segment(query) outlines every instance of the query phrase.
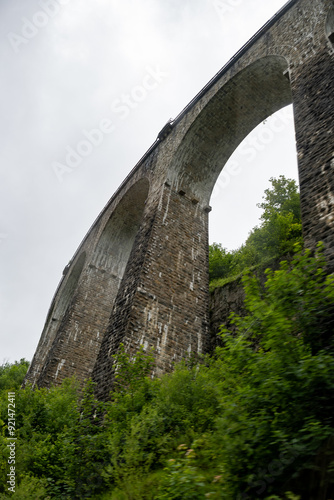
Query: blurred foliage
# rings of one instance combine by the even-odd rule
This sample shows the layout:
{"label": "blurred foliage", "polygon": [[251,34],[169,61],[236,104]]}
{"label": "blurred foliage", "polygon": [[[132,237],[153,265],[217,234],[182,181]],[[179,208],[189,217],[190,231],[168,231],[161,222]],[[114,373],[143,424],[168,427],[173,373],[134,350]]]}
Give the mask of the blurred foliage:
{"label": "blurred foliage", "polygon": [[265,190],[263,202],[257,205],[263,212],[260,218],[260,225],[253,228],[244,244],[236,250],[228,251],[220,244],[214,243],[209,246],[209,266],[210,288],[223,285],[226,281],[244,272],[250,268],[270,261],[277,257],[281,257],[293,253],[294,245],[302,243],[302,230],[300,208],[300,199],[296,182],[281,175],[278,179],[272,178],[270,180],[272,187]]}
{"label": "blurred foliage", "polygon": [[[15,388],[17,440],[16,453],[17,489],[13,495],[6,490],[7,458],[7,391],[13,389],[12,377],[6,378],[1,390],[0,413],[2,428],[0,439],[0,499],[62,499],[130,500],[245,499],[289,500],[334,498],[334,379],[333,335],[334,277],[326,274],[322,245],[313,256],[310,251],[298,251],[289,263],[284,261],[278,271],[268,271],[264,287],[250,272],[244,275],[246,315],[232,317],[236,333],[221,327],[222,344],[211,357],[204,357],[199,363],[179,363],[172,373],[155,380],[149,376],[153,361],[151,353],[140,349],[136,356],[129,356],[122,345],[116,360],[115,386],[109,401],[102,403],[94,398],[94,384],[88,380],[84,394],[80,393],[75,380],[67,380],[59,387],[48,389]],[[10,364],[1,368],[1,374],[11,372]]]}
{"label": "blurred foliage", "polygon": [[[74,379],[50,389],[19,389],[29,364],[25,359],[13,364],[5,363],[0,367],[0,416],[2,427],[0,439],[0,500],[12,497],[18,499],[146,499],[150,500],[237,499],[298,500],[302,498],[322,499],[334,495],[334,366],[333,349],[334,277],[326,274],[322,244],[314,255],[308,250],[302,251],[299,197],[295,182],[282,177],[271,180],[272,188],[265,191],[260,226],[253,229],[244,245],[234,252],[228,252],[219,244],[210,245],[210,277],[213,283],[242,273],[245,292],[245,316],[231,316],[234,334],[223,326],[221,330],[222,347],[217,348],[213,357],[177,365],[173,373],[153,380],[149,377],[154,363],[153,353],[140,348],[135,356],[130,356],[122,344],[115,358],[114,388],[107,403],[95,400],[93,383],[88,380],[83,394]],[[7,423],[8,391],[16,391],[16,492],[9,494],[6,485],[8,470]],[[278,271],[267,270],[265,286],[248,270],[281,255],[290,255],[291,259],[282,262]]]}

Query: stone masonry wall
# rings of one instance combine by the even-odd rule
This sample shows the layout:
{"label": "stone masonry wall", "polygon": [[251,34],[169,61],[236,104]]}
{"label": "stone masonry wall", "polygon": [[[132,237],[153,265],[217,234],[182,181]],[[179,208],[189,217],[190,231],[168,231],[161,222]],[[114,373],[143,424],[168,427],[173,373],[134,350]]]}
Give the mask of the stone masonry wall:
{"label": "stone masonry wall", "polygon": [[[76,375],[82,384],[90,375],[98,382],[98,397],[107,398],[112,385],[112,357],[122,341],[129,353],[135,353],[139,345],[155,347],[156,359],[155,375],[171,370],[174,362],[185,356],[210,351],[208,267],[208,217],[211,192],[224,165],[235,149],[253,128],[271,114],[293,102],[298,155],[303,229],[306,245],[313,246],[319,239],[324,241],[331,269],[334,269],[334,241],[333,118],[334,114],[333,85],[333,42],[333,0],[290,0],[217,74],[175,119],[164,127],[153,145],[130,173],[92,226],[69,265],[57,291],[38,347],[25,381],[42,386],[60,383],[65,377]],[[221,292],[225,310],[240,301],[231,289],[229,297]]]}
{"label": "stone masonry wall", "polygon": [[[124,344],[127,351],[134,354],[142,344],[145,349],[153,347],[155,351],[156,363],[155,374],[159,375],[172,369],[173,363],[190,354],[202,353],[209,350],[208,320],[208,241],[206,237],[207,231],[208,213],[184,195],[171,191],[170,186],[164,184],[158,204],[153,210],[156,216],[147,219],[147,228],[139,238],[133,250],[133,257],[130,261],[111,319],[93,374],[93,380],[98,383],[97,395],[102,398],[106,398],[111,388],[112,372],[112,355],[116,353],[120,342]],[[192,308],[196,303],[196,311]]]}
{"label": "stone masonry wall", "polygon": [[[233,332],[236,330],[230,319],[230,314],[234,313],[241,316],[246,313],[244,302],[245,297],[244,286],[242,282],[242,276],[239,276],[222,286],[216,288],[210,292],[210,323],[211,351],[220,344],[219,337],[220,328],[223,325]],[[280,269],[280,262],[284,260],[291,261],[291,256],[288,255],[273,259],[269,262],[260,266],[253,271],[259,280],[263,288],[267,278],[265,271],[268,267],[274,271]]]}

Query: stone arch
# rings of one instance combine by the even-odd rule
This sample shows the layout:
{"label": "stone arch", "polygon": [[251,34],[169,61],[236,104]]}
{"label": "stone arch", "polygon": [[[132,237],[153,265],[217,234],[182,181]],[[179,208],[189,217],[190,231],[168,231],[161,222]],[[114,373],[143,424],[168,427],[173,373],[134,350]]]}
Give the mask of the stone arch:
{"label": "stone arch", "polygon": [[219,89],[198,115],[183,139],[177,151],[171,167],[170,177],[179,192],[186,193],[191,197],[205,205],[209,203],[210,197],[218,176],[229,158],[241,142],[255,127],[269,116],[292,102],[290,83],[288,75],[288,63],[284,57],[271,55],[258,59],[236,74]]}
{"label": "stone arch", "polygon": [[147,178],[142,178],[133,185],[125,194],[117,206],[107,222],[98,241],[93,254],[90,266],[106,271],[113,282],[114,299],[124,274],[133,244],[141,222],[149,189],[149,182]]}
{"label": "stone arch", "polygon": [[100,229],[101,233],[93,247],[89,241],[73,266],[69,270],[57,293],[49,313],[37,351],[26,378],[26,381],[48,386],[54,383],[60,384],[64,378],[76,375],[82,382],[90,376],[104,336],[113,308],[116,296],[133,246],[142,221],[150,185],[147,178],[143,177],[132,185],[119,200],[113,210],[109,209],[109,218],[99,220],[99,224],[104,223]]}
{"label": "stone arch", "polygon": [[334,7],[331,7],[327,16],[325,29],[327,38],[328,38],[330,42],[332,47],[334,47]]}
{"label": "stone arch", "polygon": [[68,271],[68,275],[61,284],[57,294],[54,298],[49,311],[37,350],[26,377],[26,381],[32,382],[34,385],[46,360],[48,353],[51,348],[56,337],[62,320],[67,311],[70,306],[79,283],[86,260],[86,252],[82,252],[79,256],[72,268]]}
{"label": "stone arch", "polygon": [[92,249],[84,274],[68,314],[63,319],[42,376],[48,383],[60,383],[65,378],[77,374],[82,381],[90,377],[108,325],[109,320],[112,315],[115,301],[133,245],[140,227],[150,186],[147,178],[143,177],[132,185],[119,200],[113,210],[109,210],[109,215],[100,229],[101,233]]}
{"label": "stone arch", "polygon": [[58,297],[51,312],[50,316],[51,321],[58,321],[62,319],[66,312],[74,295],[76,289],[78,285],[81,274],[85,264],[86,258],[86,252],[82,252],[79,256],[68,276],[63,287],[60,289]]}
{"label": "stone arch", "polygon": [[[133,169],[89,232],[79,249],[87,251],[87,260],[71,301],[59,328],[51,350],[47,354],[40,377],[41,385],[48,385],[74,374],[82,381],[91,375],[99,348],[101,354],[95,365],[100,397],[108,398],[112,380],[112,355],[122,340],[132,354],[141,345],[156,345],[158,374],[172,369],[173,363],[187,353],[207,351],[210,344],[209,326],[208,259],[208,202],[217,179],[228,159],[249,132],[268,116],[292,102],[289,73],[292,87],[305,246],[313,247],[319,239],[325,242],[330,272],[334,265],[334,214],[333,147],[331,137],[333,118],[333,101],[330,97],[333,85],[333,51],[327,42],[332,36],[333,18],[329,13],[325,30],[325,7],[334,6],[331,0],[290,0],[217,74],[177,117],[163,128],[156,141]],[[148,175],[153,187],[146,204],[145,197],[149,188],[147,180],[137,181]],[[284,57],[269,54],[289,53],[289,65]],[[317,30],[320,17],[323,21],[321,33]],[[125,254],[120,249],[119,241],[124,242]],[[39,359],[40,345],[35,359]]]}

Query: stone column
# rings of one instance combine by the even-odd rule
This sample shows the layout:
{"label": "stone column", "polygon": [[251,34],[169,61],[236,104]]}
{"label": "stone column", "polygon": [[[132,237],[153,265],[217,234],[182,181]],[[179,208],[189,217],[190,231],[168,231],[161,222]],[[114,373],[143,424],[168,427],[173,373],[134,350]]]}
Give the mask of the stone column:
{"label": "stone column", "polygon": [[209,350],[208,316],[209,312],[208,271],[208,209],[202,207],[198,201],[187,197],[187,193],[174,191],[166,184],[162,186],[160,199],[147,208],[145,220],[135,242],[115,304],[108,329],[105,335],[93,373],[93,378],[97,383],[97,396],[106,400],[112,387],[113,369],[113,360],[111,356],[116,353],[121,342],[129,353],[135,354],[141,344],[147,351],[153,346],[156,363],[154,374],[158,375],[172,370],[173,363],[191,355],[197,355]]}
{"label": "stone column", "polygon": [[334,87],[333,83],[334,67],[334,58],[328,44],[324,45],[315,55],[310,56],[307,49],[311,52],[312,39],[302,55],[306,61],[291,68],[291,82],[294,110],[299,172],[302,216],[304,236],[306,247],[313,248],[319,240],[324,241],[330,270],[334,272],[334,150],[333,146],[334,102]]}

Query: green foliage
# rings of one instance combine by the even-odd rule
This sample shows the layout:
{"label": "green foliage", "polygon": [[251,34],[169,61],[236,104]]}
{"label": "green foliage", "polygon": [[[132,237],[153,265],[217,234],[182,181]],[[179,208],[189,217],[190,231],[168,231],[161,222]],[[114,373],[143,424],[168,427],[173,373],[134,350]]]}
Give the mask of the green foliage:
{"label": "green foliage", "polygon": [[[222,462],[230,463],[228,480],[231,485],[235,484],[233,494],[245,492],[250,496],[244,498],[263,498],[260,494],[276,492],[293,473],[297,478],[306,468],[312,470],[319,449],[324,441],[330,440],[334,432],[334,421],[331,401],[334,388],[334,361],[332,351],[333,329],[329,318],[333,318],[334,290],[333,276],[325,276],[324,261],[320,247],[316,256],[312,257],[308,251],[296,255],[290,267],[285,261],[278,272],[268,271],[268,278],[264,290],[254,276],[246,275],[244,279],[248,314],[244,317],[233,316],[238,334],[234,336],[223,328],[222,333],[224,347],[217,350],[217,354],[223,362],[224,376],[228,383],[223,397],[224,415],[219,421],[218,444]],[[334,481],[330,468],[321,471],[328,476],[328,481]],[[297,488],[303,488],[296,480]],[[310,491],[313,485],[307,484]]]}
{"label": "green foliage", "polygon": [[284,216],[291,214],[295,222],[300,222],[300,200],[295,180],[287,179],[282,175],[278,179],[270,178],[272,189],[266,189],[265,192],[264,201],[258,204],[258,207],[263,209],[264,211],[261,217],[262,221],[270,221],[278,213]]}
{"label": "green foliage", "polygon": [[[75,425],[75,406],[78,395],[76,384],[69,380],[60,387],[49,389],[33,389],[29,386],[24,389],[16,389],[15,398],[16,448],[16,475],[18,488],[22,484],[23,491],[28,488],[29,480],[27,476],[42,479],[43,487],[48,483],[48,478],[53,477],[53,482],[62,481],[65,467],[64,460],[61,455],[60,437],[68,427]],[[8,454],[7,448],[8,396],[8,390],[1,391],[0,408],[0,417],[2,425],[2,432],[0,438],[0,492],[4,493],[8,468],[7,460]]]}
{"label": "green foliage", "polygon": [[252,229],[246,241],[239,249],[229,252],[216,242],[209,246],[209,274],[211,287],[221,286],[227,278],[233,277],[244,272],[251,267],[259,265],[274,258],[293,253],[294,245],[302,242],[302,231],[300,209],[300,199],[295,181],[281,176],[277,179],[271,177],[272,188],[265,191],[264,201],[257,206],[263,209],[260,226]]}
{"label": "green foliage", "polygon": [[68,457],[68,464],[64,473],[64,483],[71,498],[91,498],[93,494],[97,494],[105,489],[107,483],[103,475],[103,471],[108,459],[108,453],[104,435],[101,432],[99,425],[105,410],[105,405],[94,398],[94,384],[89,380],[86,385],[83,395],[77,403],[75,415],[76,423],[63,434],[60,446],[62,455]]}
{"label": "green foliage", "polygon": [[211,245],[209,245],[209,272],[210,280],[214,280],[218,278],[224,278],[228,277],[231,272],[232,267],[233,263],[233,257],[232,253],[227,252],[227,250],[223,248],[221,244],[214,243]]}
{"label": "green foliage", "polygon": [[16,361],[12,364],[7,362],[0,366],[0,391],[5,390],[14,390],[19,388],[22,383],[26,373],[29,366],[29,362],[22,358],[19,362]]}
{"label": "green foliage", "polygon": [[[298,251],[290,263],[282,260],[279,271],[266,270],[267,280],[264,288],[261,287],[256,277],[246,273],[243,279],[246,297],[245,305],[249,313],[243,317],[235,317],[234,322],[241,331],[247,332],[247,337],[261,344],[265,350],[273,349],[275,341],[279,342],[280,348],[283,339],[288,335],[290,349],[291,343],[303,337],[303,344],[309,346],[314,353],[321,349],[331,348],[334,322],[334,298],[333,275],[326,276],[322,245],[320,244],[314,258],[308,249],[303,253]],[[269,335],[272,329],[279,332],[279,337]]]}
{"label": "green foliage", "polygon": [[22,478],[20,485],[15,489],[15,493],[10,493],[10,497],[9,495],[0,493],[0,500],[7,500],[8,498],[12,498],[16,500],[51,500],[46,491],[46,481],[32,476],[27,476]]}
{"label": "green foliage", "polygon": [[[202,471],[197,468],[193,463],[196,457],[195,449],[188,449],[184,454],[184,456],[177,459],[169,459],[164,470],[164,474],[160,483],[159,491],[156,497],[157,500],[189,500],[201,498],[205,498],[209,492],[208,489],[209,485],[207,483]],[[181,450],[187,446],[181,445],[177,448]],[[214,493],[213,491],[210,497],[211,499]]]}
{"label": "green foliage", "polygon": [[271,177],[270,181],[273,188],[265,190],[265,195],[262,203],[257,205],[264,210],[261,216],[262,225],[258,228],[254,228],[249,237],[246,244],[254,247],[259,254],[268,257],[281,256],[293,252],[294,245],[297,243],[302,243],[302,233],[300,207],[300,198],[295,181],[281,176],[277,179]]}
{"label": "green foliage", "polygon": [[134,356],[130,357],[126,352],[123,344],[120,344],[117,354],[113,355],[115,369],[114,384],[114,394],[113,396],[117,398],[117,394],[124,394],[130,397],[132,408],[134,408],[135,400],[135,395],[137,391],[143,384],[152,371],[154,364],[154,358],[153,351],[146,353],[142,345]]}
{"label": "green foliage", "polygon": [[7,455],[7,390],[2,392],[0,411],[3,427],[0,443],[0,499],[15,498],[23,500],[27,498],[72,500],[84,498],[99,500],[185,500],[189,499],[296,500],[300,498],[334,498],[334,364],[333,347],[334,277],[326,274],[322,247],[320,244],[314,256],[310,251],[297,252],[290,263],[284,261],[278,271],[267,271],[267,280],[264,286],[250,273],[244,275],[246,315],[233,317],[236,334],[222,328],[223,346],[216,349],[215,355],[190,366],[183,362],[173,372],[158,379],[151,379],[152,355],[141,349],[136,356],[129,356],[122,345],[115,359],[115,385],[109,401],[103,404],[94,398],[94,385],[89,380],[83,393],[79,392],[75,381],[69,380],[60,387],[49,389],[17,389],[17,489],[14,495],[6,493]]}

